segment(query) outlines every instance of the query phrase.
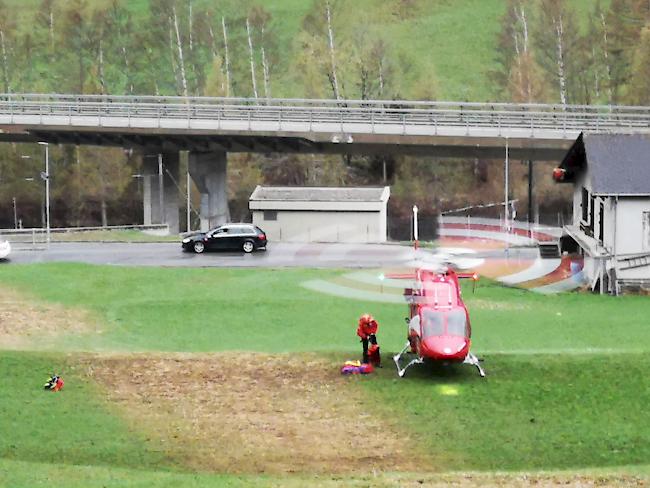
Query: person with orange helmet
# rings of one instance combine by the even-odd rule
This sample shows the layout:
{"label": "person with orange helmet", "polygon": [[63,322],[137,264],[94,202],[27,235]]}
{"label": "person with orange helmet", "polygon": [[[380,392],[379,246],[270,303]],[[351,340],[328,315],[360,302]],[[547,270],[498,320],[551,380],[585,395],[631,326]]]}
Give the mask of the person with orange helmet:
{"label": "person with orange helmet", "polygon": [[365,364],[369,362],[369,344],[372,344],[372,362],[379,367],[380,360],[379,359],[379,347],[377,343],[376,335],[378,328],[378,322],[369,314],[363,314],[359,319],[358,323],[357,334],[360,338],[363,346],[363,363]]}

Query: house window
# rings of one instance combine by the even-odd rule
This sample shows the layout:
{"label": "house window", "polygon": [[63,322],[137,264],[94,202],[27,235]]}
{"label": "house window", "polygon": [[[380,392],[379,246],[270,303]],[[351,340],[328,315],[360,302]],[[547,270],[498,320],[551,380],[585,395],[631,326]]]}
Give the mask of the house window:
{"label": "house window", "polygon": [[588,223],[589,211],[589,193],[587,189],[583,187],[582,190],[582,222]]}
{"label": "house window", "polygon": [[650,212],[643,212],[642,217],[642,227],[643,249],[646,250],[650,250]]}
{"label": "house window", "polygon": [[265,210],[264,213],[264,220],[267,221],[277,221],[277,211],[273,210]]}
{"label": "house window", "polygon": [[604,202],[601,200],[599,207],[599,238],[600,242],[604,245],[604,222],[605,218],[604,213],[605,215],[604,206]]}
{"label": "house window", "polygon": [[590,235],[594,235],[595,210],[595,197],[592,195],[590,199],[589,225]]}

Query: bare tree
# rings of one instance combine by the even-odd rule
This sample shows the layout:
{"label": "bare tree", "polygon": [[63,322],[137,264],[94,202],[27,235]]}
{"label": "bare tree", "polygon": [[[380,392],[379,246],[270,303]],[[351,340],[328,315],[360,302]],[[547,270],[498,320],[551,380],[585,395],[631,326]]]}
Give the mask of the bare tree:
{"label": "bare tree", "polygon": [[225,18],[226,17],[222,17],[222,22],[224,41],[225,70],[226,72],[226,97],[231,96],[231,70],[229,58],[228,39]]}
{"label": "bare tree", "polygon": [[536,55],[540,61],[541,66],[554,77],[560,102],[564,105],[568,103],[570,98],[576,98],[584,79],[584,67],[577,62],[581,56],[579,52],[580,40],[576,21],[572,11],[567,8],[566,0],[540,0],[539,9],[539,14],[536,18]]}
{"label": "bare tree", "polygon": [[52,53],[53,53],[55,44],[54,43],[54,12],[52,7],[52,3],[49,3],[50,10],[49,11],[49,26],[50,48]]}
{"label": "bare tree", "polygon": [[11,93],[11,87],[9,79],[9,65],[8,60],[6,43],[5,36],[5,30],[4,26],[0,26],[0,44],[2,55],[3,76],[3,80],[4,88],[5,93]]}
{"label": "bare tree", "polygon": [[515,6],[515,15],[518,20],[521,27],[521,39],[522,41],[521,52],[519,48],[519,36],[517,32],[514,33],[517,56],[518,72],[519,83],[521,87],[525,87],[526,101],[531,102],[532,100],[532,90],[530,76],[527,76],[525,80],[524,79],[523,61],[529,56],[529,38],[528,23],[526,15],[526,11],[523,2],[520,2],[517,9]]}
{"label": "bare tree", "polygon": [[11,92],[11,70],[9,56],[11,50],[9,44],[9,36],[13,37],[15,24],[11,21],[11,14],[4,2],[5,1],[0,1],[0,53],[2,57],[2,68],[4,91],[7,93]]}
{"label": "bare tree", "polygon": [[600,11],[600,18],[602,33],[602,50],[607,80],[607,87],[608,103],[612,104],[613,99],[612,80],[612,68],[609,56],[610,44],[609,40],[608,25],[604,11]]}
{"label": "bare tree", "polygon": [[270,82],[269,69],[265,51],[264,45],[262,45],[261,50],[262,61],[264,78],[264,86],[265,98],[270,98],[271,96]]}
{"label": "bare tree", "polygon": [[118,0],[113,0],[109,20],[112,25],[113,35],[112,41],[117,44],[117,49],[119,52],[124,69],[124,73],[126,77],[126,91],[129,95],[134,93],[133,73],[132,72],[128,47],[131,43],[132,30],[131,27],[131,18],[129,12],[121,6]]}
{"label": "bare tree", "polygon": [[106,82],[104,71],[104,57],[103,40],[101,34],[98,43],[98,73],[100,88],[101,95],[105,95],[107,93]]}
{"label": "bare tree", "polygon": [[193,50],[193,15],[192,0],[188,0],[188,27],[189,43],[189,47],[191,53]]}
{"label": "bare tree", "polygon": [[335,99],[340,100],[341,99],[338,80],[336,64],[336,56],[334,42],[334,37],[332,25],[330,2],[326,0],[325,4],[326,8],[327,29],[328,33],[329,48],[331,61],[331,81],[334,93]]}
{"label": "bare tree", "polygon": [[566,53],[565,52],[565,36],[563,15],[560,12],[558,15],[553,17],[553,25],[556,36],[556,49],[557,55],[556,59],[557,67],[557,72],[559,87],[560,100],[562,105],[566,105],[567,101],[566,79],[565,68],[566,61],[565,60]]}
{"label": "bare tree", "polygon": [[[263,80],[264,94],[265,98],[271,97],[270,82],[270,65],[267,47],[269,47],[269,36],[267,36],[267,26],[271,18],[271,13],[266,10],[263,6],[258,5],[251,8],[248,17],[250,23],[250,27],[253,33],[258,32],[257,42],[260,48],[261,59],[263,72]],[[270,46],[272,50],[272,41]]]}
{"label": "bare tree", "polygon": [[251,35],[250,28],[250,23],[248,17],[246,19],[246,27],[248,42],[250,58],[250,66],[252,83],[254,98],[257,99],[258,95],[256,79],[255,72],[254,53]]}
{"label": "bare tree", "polygon": [[176,12],[175,5],[172,5],[173,23],[175,31],[178,54],[179,67],[180,71],[182,87],[182,92],[185,97],[189,96],[188,95],[187,80],[184,62],[182,42],[179,30],[178,19]]}
{"label": "bare tree", "polygon": [[217,43],[212,24],[212,15],[208,14],[207,24],[208,30],[208,34],[210,38],[210,46],[212,57],[212,63],[218,63],[221,74],[221,79],[220,83],[221,87],[221,92],[222,94],[226,93],[226,88],[224,68],[220,58],[219,57],[219,53],[217,47]]}
{"label": "bare tree", "polygon": [[174,38],[172,20],[171,16],[168,16],[168,36],[169,44],[170,62],[175,82],[177,95],[179,92],[178,88],[180,77],[177,66],[176,59],[174,44]]}

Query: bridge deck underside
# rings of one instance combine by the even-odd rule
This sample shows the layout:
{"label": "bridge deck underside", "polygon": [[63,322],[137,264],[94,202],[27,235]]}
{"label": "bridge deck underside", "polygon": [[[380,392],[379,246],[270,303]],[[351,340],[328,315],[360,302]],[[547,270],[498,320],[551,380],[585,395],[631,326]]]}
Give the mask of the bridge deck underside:
{"label": "bridge deck underside", "polygon": [[241,128],[241,123],[226,124],[223,120],[215,127],[199,127],[192,121],[180,121],[172,127],[151,126],[147,120],[142,120],[138,126],[124,127],[96,117],[77,121],[76,125],[58,124],[56,120],[45,120],[41,123],[22,123],[6,124],[0,117],[0,141],[23,142],[45,141],[50,143],[148,148],[172,150],[279,153],[388,154],[403,154],[455,158],[503,158],[507,139],[510,157],[517,159],[546,160],[561,160],[578,133],[574,131],[563,133],[549,130],[545,137],[532,137],[530,132],[519,129],[439,127],[367,127],[362,124],[312,124],[311,129],[284,124],[281,131],[267,123],[250,123]]}

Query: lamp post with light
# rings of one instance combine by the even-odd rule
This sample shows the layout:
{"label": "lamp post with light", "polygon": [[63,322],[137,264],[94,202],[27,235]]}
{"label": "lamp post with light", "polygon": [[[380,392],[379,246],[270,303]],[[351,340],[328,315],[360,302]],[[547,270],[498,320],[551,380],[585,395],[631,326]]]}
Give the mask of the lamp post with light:
{"label": "lamp post with light", "polygon": [[[49,176],[49,146],[47,142],[38,142],[39,145],[45,146],[45,171],[40,173],[41,179],[45,181],[45,216],[44,220],[42,212],[41,214],[42,221],[46,228],[46,240],[49,247],[50,241],[50,200],[49,196],[50,192]],[[32,159],[32,156],[28,155],[21,155],[21,159]],[[34,178],[28,177],[30,178],[23,178],[27,181],[34,181]],[[41,213],[43,210],[43,201],[41,204]]]}
{"label": "lamp post with light", "polygon": [[17,229],[18,229],[17,215],[16,200],[16,196],[12,197],[13,208],[14,220],[14,228]]}
{"label": "lamp post with light", "polygon": [[419,245],[419,240],[418,217],[418,209],[417,205],[413,205],[412,212],[413,210],[413,230],[414,246],[416,250],[418,249]]}
{"label": "lamp post with light", "polygon": [[45,172],[41,174],[41,178],[45,181],[46,205],[46,239],[48,247],[49,247],[51,239],[50,236],[50,198],[49,165],[49,144],[46,142],[38,142],[38,144],[45,147]]}

